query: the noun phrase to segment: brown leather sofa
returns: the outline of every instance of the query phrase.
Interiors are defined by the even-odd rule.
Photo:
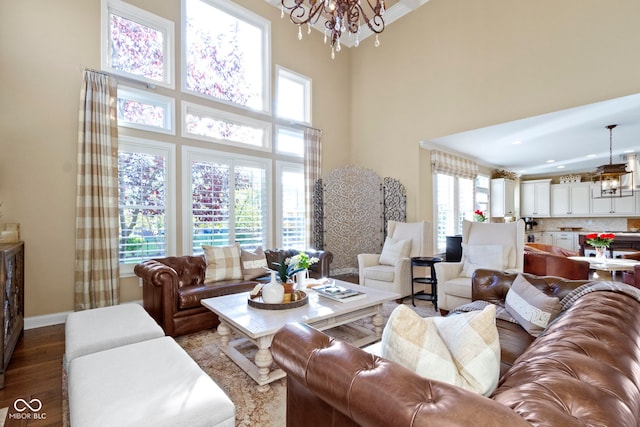
[[[579,251],[574,251],[557,246],[547,244],[535,243],[526,243],[524,248],[525,252],[542,252],[565,257],[575,256],[579,256]]]
[[[517,325],[497,319],[504,365],[498,387],[490,397],[484,397],[451,385],[423,378],[397,364],[330,337],[301,323],[287,325],[276,334],[271,348],[274,359],[287,373],[287,426],[500,426],[640,426],[640,302],[624,293],[597,291],[584,295],[554,321],[536,340]],[[487,270],[477,270],[473,279],[473,298],[503,304],[507,291],[516,275]],[[568,281],[560,278],[526,275],[528,280],[546,293],[562,297],[585,281]]]
[[[246,281],[242,280],[222,281],[210,284],[204,284],[206,263],[203,255],[170,257],[147,260],[135,266],[134,273],[142,279],[143,295],[143,306],[169,336],[178,336],[217,326],[219,322],[217,316],[199,303],[201,299],[249,291],[255,287],[257,280]],[[320,260],[309,268],[310,277],[317,278],[328,277],[333,255],[328,251],[304,250],[311,257],[316,257]],[[265,250],[268,265],[272,266],[272,262],[280,262],[300,252],[291,248],[277,250]],[[263,280],[268,279],[266,274]]]
[[[633,270],[625,271],[622,272],[622,281],[630,285],[640,288],[640,265],[636,265]],[[636,251],[638,252],[633,252],[626,254],[621,257],[624,259],[629,259],[633,260],[640,261],[640,251]]]
[[[573,252],[557,246],[543,244],[525,243],[524,262],[523,272],[541,276],[555,276],[575,280],[585,280],[589,279],[590,269],[588,262],[569,259],[568,256],[577,256],[578,252]]]

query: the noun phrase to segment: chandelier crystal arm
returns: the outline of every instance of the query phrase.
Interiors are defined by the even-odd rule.
[[[340,51],[340,38],[344,31],[358,36],[364,23],[373,33],[378,34],[383,32],[385,24],[382,16],[385,11],[384,0],[287,0],[281,0],[282,12],[288,9],[291,22],[299,26],[304,24],[315,25],[322,16],[325,20],[324,24],[326,31],[330,33],[330,44],[332,48],[336,45],[336,50]],[[371,15],[368,15],[363,5],[363,1],[368,5]],[[376,37],[376,46],[380,43]]]

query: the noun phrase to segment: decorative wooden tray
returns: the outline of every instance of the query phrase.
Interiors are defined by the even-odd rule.
[[[248,298],[248,304],[253,307],[256,308],[268,310],[283,310],[295,308],[308,304],[308,296],[306,292],[302,291],[296,291],[302,293],[302,298],[296,301],[285,303],[274,304],[266,303],[262,301],[262,296],[255,297],[254,299]]]

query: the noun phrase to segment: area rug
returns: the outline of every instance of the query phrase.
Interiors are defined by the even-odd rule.
[[[226,393],[236,406],[236,426],[241,427],[259,426],[264,427],[280,427],[286,425],[286,379],[281,379],[271,383],[269,391],[262,393],[256,390],[256,383],[232,361],[220,351],[220,335],[214,330],[205,330],[195,333],[178,337],[176,341],[197,363]],[[425,301],[416,301],[416,307],[412,306],[410,300],[406,300],[405,305],[413,309],[422,317],[428,317],[440,315],[433,309],[432,303]],[[63,421],[65,426],[69,426],[66,372],[63,372]],[[398,305],[395,301],[383,304],[383,315],[386,321],[391,313]],[[350,330],[337,328],[331,335],[347,339],[349,338]],[[250,358],[255,352],[256,348],[249,344],[244,348],[240,348],[241,352]],[[370,317],[354,322],[365,328],[373,329]]]
[[[218,333],[212,330],[208,330],[179,337],[176,340],[190,355],[198,364],[227,394],[236,406],[236,426],[245,427],[253,426],[280,427],[286,425],[286,378],[271,383],[270,391],[260,394],[256,389],[256,383],[233,362],[219,351],[220,339]],[[422,301],[416,301],[416,308],[408,300],[405,305],[412,308],[422,317],[429,317],[439,315],[434,309],[430,302]],[[383,304],[383,315],[386,320],[398,304],[393,302]],[[355,322],[359,325],[369,329],[374,329],[369,317]],[[248,357],[256,350],[253,346],[247,346],[243,351]],[[332,335],[338,337],[347,332],[339,329],[333,331]]]

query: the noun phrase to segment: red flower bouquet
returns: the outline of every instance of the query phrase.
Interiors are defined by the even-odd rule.
[[[611,233],[592,233],[585,236],[586,243],[594,247],[606,247],[608,248],[615,238],[615,235]]]
[[[473,216],[475,221],[480,222],[484,222],[486,221],[486,217],[484,213],[480,210],[475,210]]]

